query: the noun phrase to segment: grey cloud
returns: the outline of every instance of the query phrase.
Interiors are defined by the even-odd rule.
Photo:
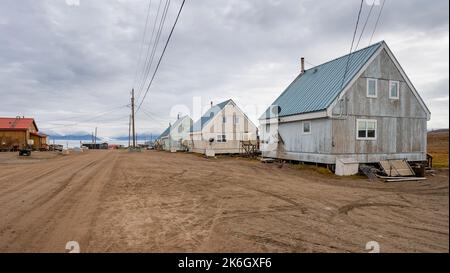
[[[306,56],[308,61],[317,64],[347,53],[349,49],[359,1],[323,0],[246,0],[192,0],[187,3],[155,81],[144,104],[144,110],[153,113],[151,118],[140,112],[138,125],[140,130],[159,131],[170,121],[171,106],[181,104],[192,107],[192,96],[201,96],[204,104],[223,98],[233,98],[243,106],[255,104],[263,108],[272,102],[299,72],[299,57]],[[85,113],[97,113],[113,107],[127,104],[134,77],[144,26],[148,1],[127,1],[111,0],[93,1],[81,0],[78,7],[66,5],[64,1],[21,1],[5,0],[0,11],[0,115],[13,115],[20,114],[35,116],[44,123],[54,124],[70,117],[82,118]],[[413,67],[418,58],[436,58],[448,51],[448,1],[398,0],[388,1],[375,40],[388,39],[389,44],[394,44],[407,71],[412,71],[412,80],[427,101],[448,96],[448,60],[442,59],[438,67],[427,66],[421,71]],[[103,125],[110,136],[126,134],[128,108],[124,107],[111,115],[92,122],[84,122],[71,130],[90,129],[97,124]],[[173,0],[161,43],[166,38],[181,0]],[[432,44],[432,51],[425,56],[410,56],[408,46],[430,51],[424,40]],[[375,18],[373,16],[361,46],[367,45]],[[153,0],[152,21],[158,1]],[[370,7],[364,6],[363,21]],[[421,39],[412,40],[407,38],[417,34]],[[446,117],[438,124],[448,123],[448,111]],[[433,75],[426,81],[421,75]],[[380,10],[376,6],[374,16]]]

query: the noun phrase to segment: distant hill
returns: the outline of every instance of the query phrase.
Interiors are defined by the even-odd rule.
[[[49,135],[49,139],[52,140],[71,140],[88,141],[92,141],[92,135],[87,134],[85,135]],[[101,141],[101,139],[97,137],[96,139],[97,141]]]
[[[439,129],[441,130],[436,130],[428,132],[428,153],[433,156],[433,166],[439,168],[448,168],[449,164],[449,129]]]
[[[148,134],[144,134],[142,135],[137,135],[137,140],[140,141],[152,141],[156,139],[157,137],[158,136],[154,134],[152,135]],[[112,139],[123,141],[128,141],[129,137],[128,135],[126,136],[115,137]]]
[[[437,129],[439,130],[434,130],[427,132],[430,134],[434,134],[447,133],[447,134],[449,133],[449,129]]]

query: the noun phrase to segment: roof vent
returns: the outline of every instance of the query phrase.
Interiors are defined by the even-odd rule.
[[[313,72],[314,74],[318,72],[318,68],[315,68]]]

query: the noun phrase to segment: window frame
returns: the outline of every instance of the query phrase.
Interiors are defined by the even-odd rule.
[[[228,117],[224,116],[222,118],[222,123],[225,124],[227,123],[227,118]]]
[[[366,95],[368,98],[378,98],[378,79],[372,78],[367,78],[367,82]],[[370,86],[370,82],[373,81],[375,82],[375,95],[373,95],[369,94]]]
[[[399,100],[400,98],[400,81],[390,80],[389,83],[389,99],[394,100]],[[392,96],[392,92],[391,94],[392,88],[391,90],[393,82],[394,83],[398,84],[397,85],[397,95],[396,97]]]
[[[304,135],[308,135],[312,134],[312,122],[310,121],[303,121],[302,124],[302,134]],[[309,132],[305,132],[305,124],[309,124]]]
[[[240,117],[236,115],[233,117],[233,124],[235,125],[239,125],[240,123]]]
[[[217,137],[217,143],[227,143],[227,141],[226,134],[218,134]]]
[[[366,141],[376,141],[378,137],[378,122],[377,120],[369,119],[357,119],[356,122],[356,138],[357,140]],[[367,127],[368,127],[367,124],[369,122],[373,122],[375,125],[375,137],[368,137],[368,131],[369,131]],[[366,123],[366,127],[365,132],[366,130],[366,136],[364,137],[360,137],[359,134],[359,124],[360,122],[364,122]]]

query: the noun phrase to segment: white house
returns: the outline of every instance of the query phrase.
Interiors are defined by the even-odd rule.
[[[191,137],[189,145],[190,151],[209,155],[220,154],[231,154],[242,153],[242,141],[251,141],[256,143],[257,139],[258,130],[256,126],[236,104],[233,100],[228,100],[210,108],[191,128]]]
[[[188,116],[184,116],[182,117],[178,117],[177,121],[172,125],[170,124],[168,128],[159,136],[157,142],[161,145],[164,150],[173,152],[187,150],[187,147],[183,146],[185,142],[190,139],[190,130],[193,124],[192,119]]]

